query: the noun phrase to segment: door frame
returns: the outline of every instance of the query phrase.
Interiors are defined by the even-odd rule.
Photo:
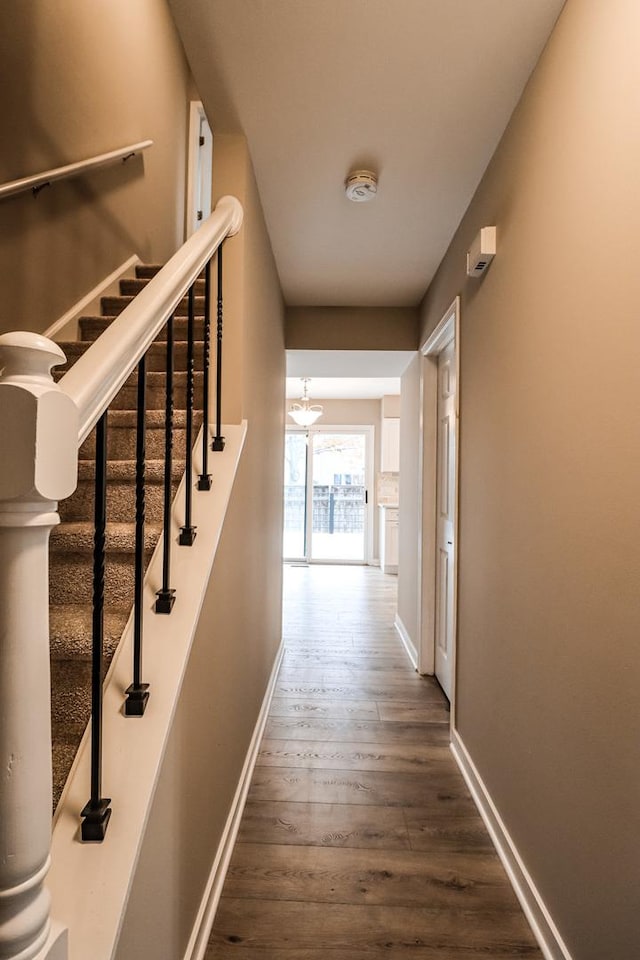
[[[418,654],[418,673],[434,675],[435,671],[436,642],[437,530],[437,492],[438,458],[437,432],[438,424],[438,357],[445,347],[454,341],[454,362],[456,375],[455,414],[455,437],[456,459],[454,509],[455,548],[453,561],[454,595],[452,663],[451,721],[453,726],[455,715],[459,531],[459,489],[460,455],[459,439],[460,427],[460,297],[457,296],[442,317],[439,323],[420,349],[422,359],[421,378],[421,453],[420,457],[421,479],[421,526],[419,576],[420,617],[420,640]]]
[[[374,454],[375,426],[370,424],[359,425],[331,424],[314,425],[307,428],[286,424],[286,433],[300,433],[306,435],[310,441],[312,435],[324,433],[359,433],[365,435],[365,488],[367,492],[367,501],[365,505],[364,559],[360,561],[312,560],[310,556],[313,515],[313,511],[307,507],[312,504],[313,470],[313,454],[308,452],[306,475],[306,494],[307,500],[305,542],[307,556],[304,558],[306,562],[316,564],[336,564],[371,565],[373,558],[374,528],[373,502],[374,478]]]
[[[210,125],[201,101],[189,101],[189,120],[187,162],[187,183],[185,213],[185,241],[197,230],[198,222],[196,218],[198,185],[200,177],[200,161],[201,151],[199,139],[200,135],[200,124],[203,119],[211,130]],[[212,176],[212,169],[209,174]]]

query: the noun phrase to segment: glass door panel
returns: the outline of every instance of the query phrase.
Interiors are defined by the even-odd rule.
[[[305,432],[286,431],[285,440],[284,514],[283,553],[284,559],[304,559],[306,555],[306,514],[307,462],[308,438]]]
[[[366,528],[365,487],[366,467],[366,436],[362,433],[337,432],[311,432],[310,439],[312,487],[310,560],[365,562],[366,557],[365,536]]]

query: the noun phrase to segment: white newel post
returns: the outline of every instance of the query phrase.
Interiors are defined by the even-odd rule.
[[[50,705],[48,547],[51,528],[58,523],[57,501],[72,494],[77,482],[78,417],[75,405],[52,380],[51,369],[66,360],[58,345],[39,335],[23,332],[0,335],[0,960],[63,960],[66,956],[66,933],[50,921],[50,897],[43,883],[49,866],[52,814],[52,789]]]

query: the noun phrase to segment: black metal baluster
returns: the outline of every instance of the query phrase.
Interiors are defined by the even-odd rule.
[[[194,285],[192,284],[188,296],[187,368],[186,403],[185,458],[186,462],[185,479],[185,522],[180,531],[179,541],[180,545],[192,546],[196,536],[196,527],[192,525],[192,489],[193,485],[192,468],[192,428],[194,397],[194,345],[193,338],[194,316]]]
[[[222,373],[222,348],[223,326],[223,264],[222,255],[223,247],[221,243],[217,252],[217,330],[216,353],[216,434],[213,440],[211,450],[220,451],[224,449],[225,439],[221,434]]]
[[[170,614],[175,600],[175,589],[170,588],[171,519],[172,473],[173,416],[173,315],[167,321],[166,382],[165,423],[165,461],[164,484],[163,539],[163,578],[162,589],[156,592],[155,613]]]
[[[210,355],[210,301],[211,263],[209,259],[205,267],[205,284],[203,358],[203,421],[202,444],[202,472],[198,479],[198,490],[210,490],[212,485],[211,476],[208,471],[209,431],[209,377]]]
[[[91,798],[82,810],[81,839],[86,842],[100,842],[104,839],[111,814],[110,799],[102,797],[102,704],[105,564],[106,529],[106,475],[107,453],[107,412],[105,411],[96,426],[95,489],[93,577],[91,712]]]
[[[146,409],[146,356],[139,361],[138,368],[136,446],[135,549],[134,625],[133,676],[133,683],[126,689],[125,716],[139,716],[144,714],[149,696],[149,684],[142,682],[142,645],[145,527]]]

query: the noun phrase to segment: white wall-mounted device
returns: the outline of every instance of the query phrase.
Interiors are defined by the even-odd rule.
[[[496,252],[496,226],[489,226],[482,228],[474,240],[467,254],[467,275],[471,277],[478,277],[483,275],[494,257]]]

